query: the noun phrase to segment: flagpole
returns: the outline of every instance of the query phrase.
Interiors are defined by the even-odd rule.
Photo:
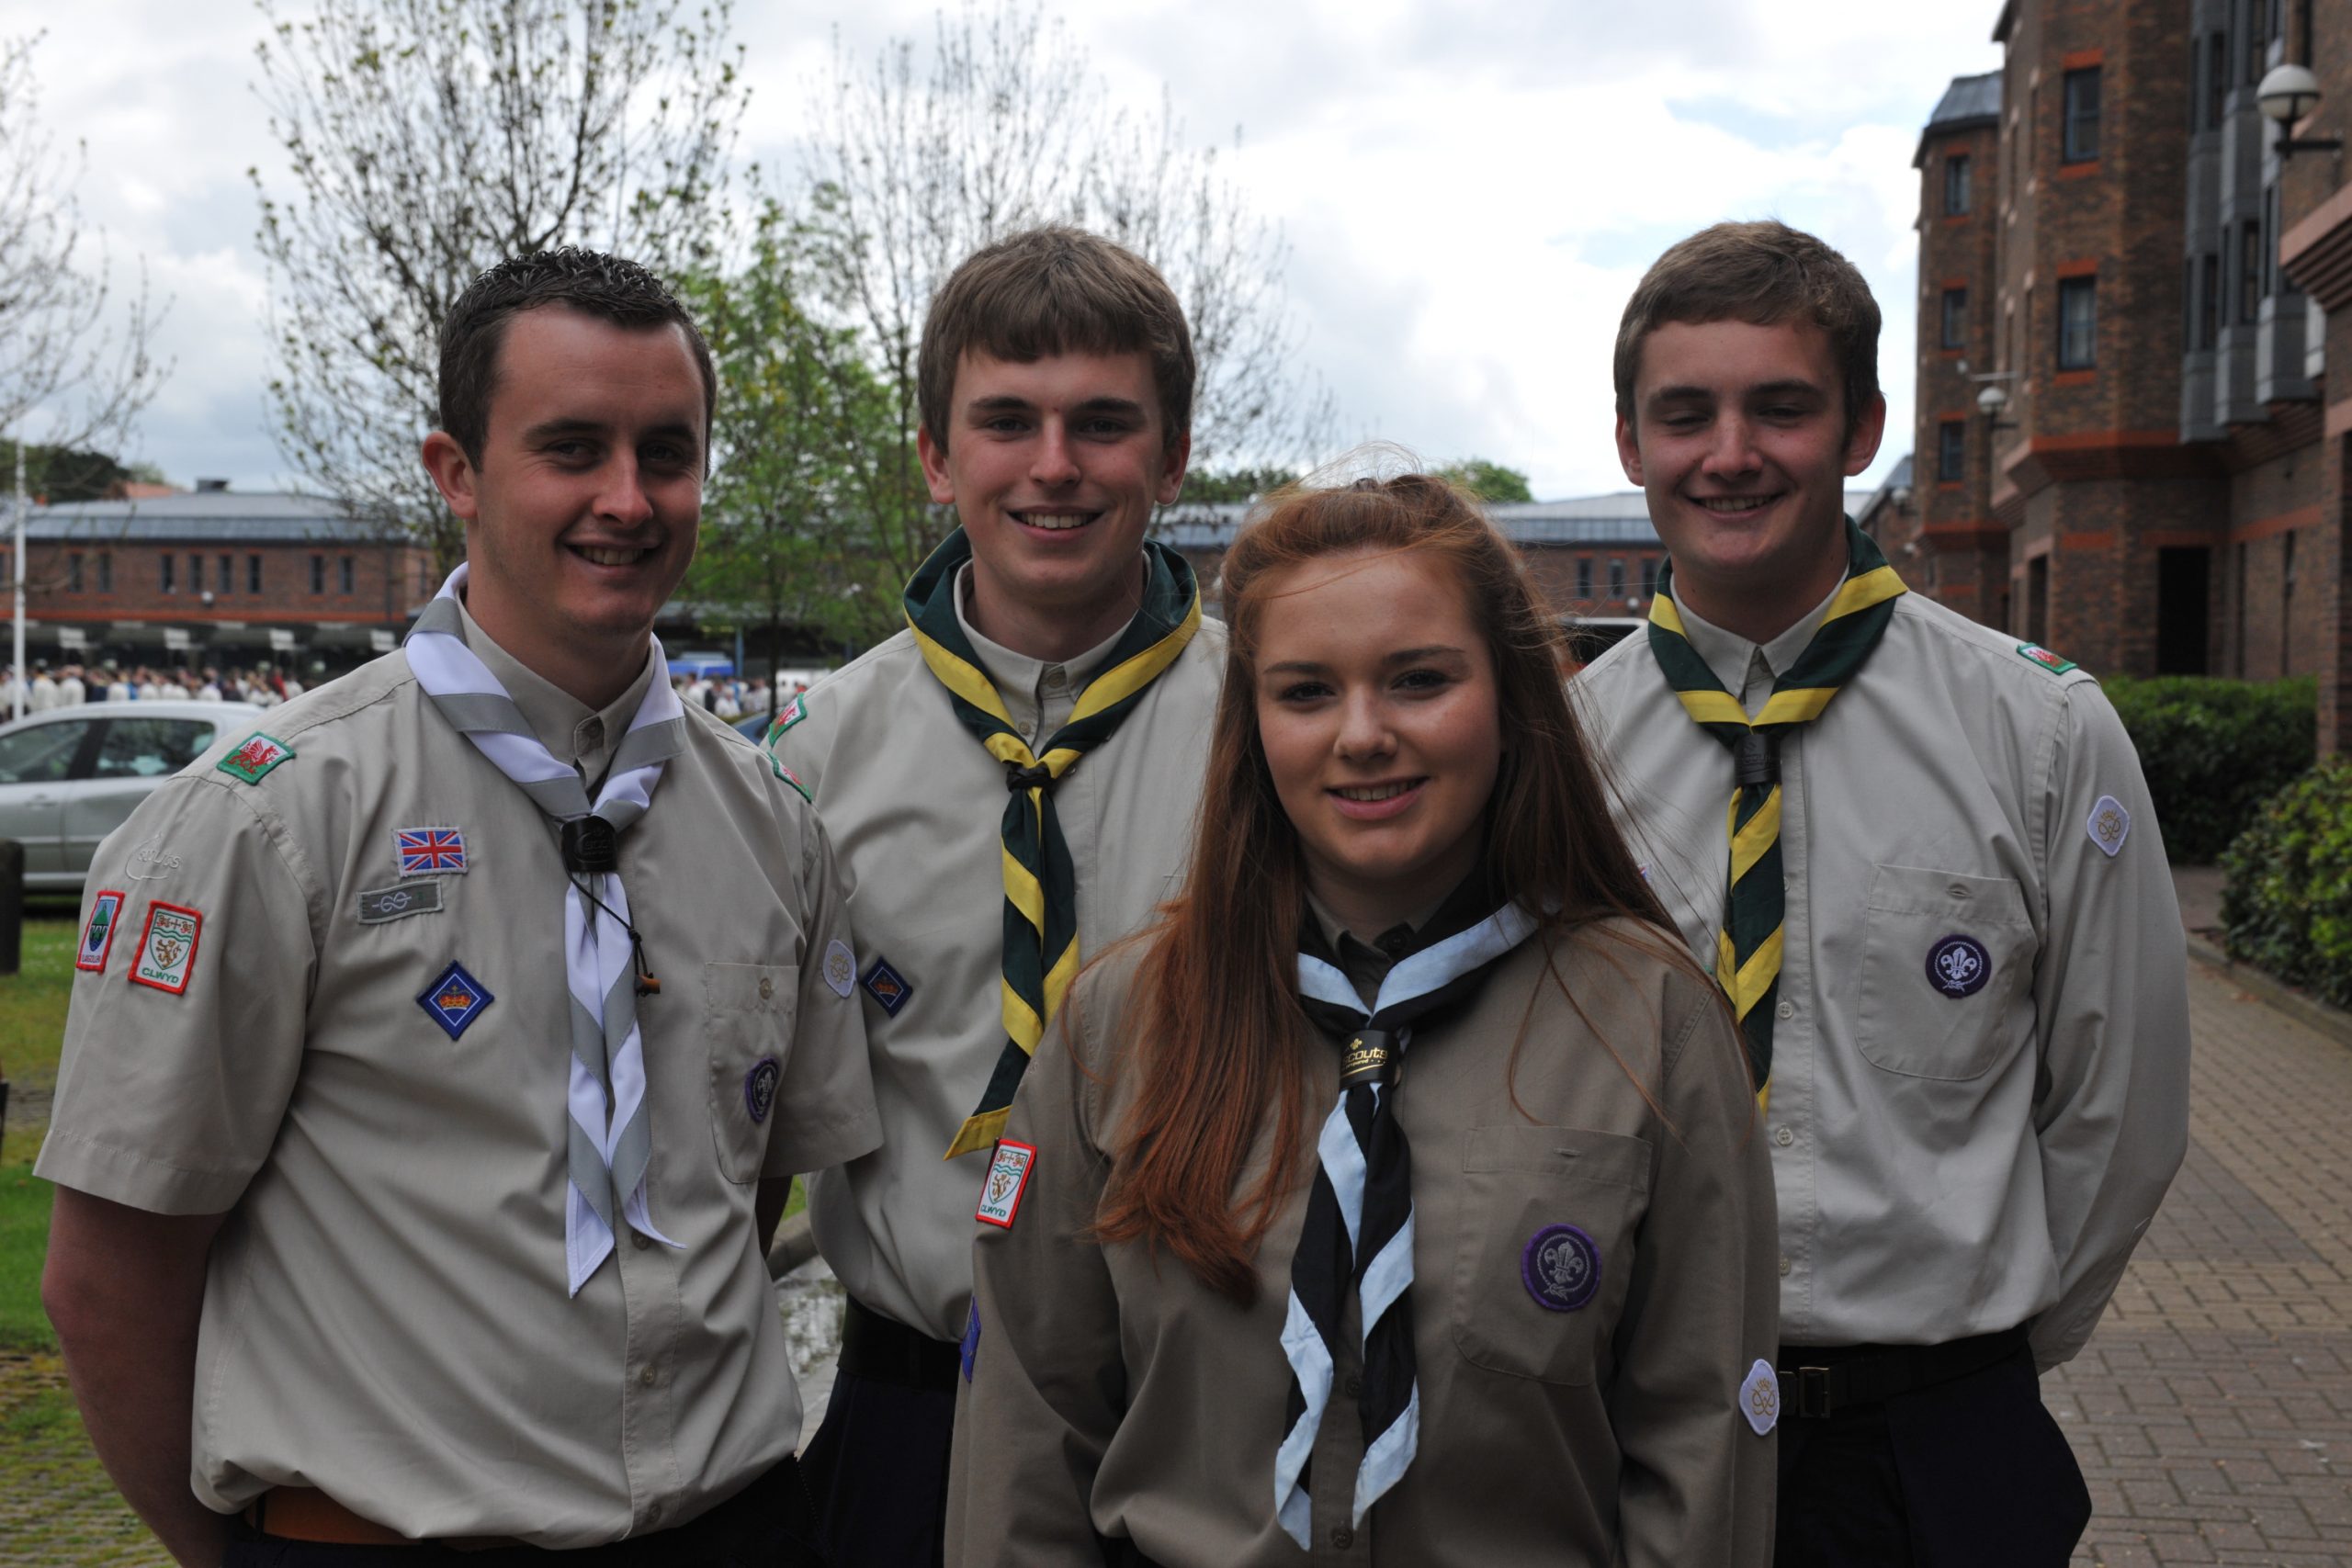
[[[23,718],[28,688],[26,660],[26,522],[28,506],[24,445],[20,435],[16,443],[14,496],[12,616],[13,718]]]

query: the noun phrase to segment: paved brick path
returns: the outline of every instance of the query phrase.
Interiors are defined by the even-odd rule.
[[[2090,1480],[2096,1512],[2076,1563],[2109,1565],[2211,1563],[2288,1565],[2352,1563],[2352,1047],[2313,1032],[2192,964],[2190,995],[2194,1059],[2190,1150],[2182,1171],[2086,1353],[2044,1382],[2044,1397],[2068,1434]]]

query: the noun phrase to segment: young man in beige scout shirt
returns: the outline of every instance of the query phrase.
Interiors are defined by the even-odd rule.
[[[814,795],[852,886],[860,986],[886,1138],[879,1152],[816,1178],[810,1197],[816,1237],[850,1294],[838,1382],[807,1461],[829,1548],[842,1568],[900,1568],[939,1562],[959,1341],[969,1321],[975,1214],[1012,1091],[1078,964],[1148,919],[1182,866],[1221,671],[1222,629],[1199,618],[1197,589],[1182,558],[1144,537],[1153,508],[1176,498],[1188,454],[1194,359],[1180,304],[1150,265],[1106,241],[1068,229],[1040,229],[986,248],[962,265],[932,304],[921,355],[922,458],[933,500],[955,506],[961,525],[908,587],[909,628],[785,706],[767,743]]]
[[[472,1562],[484,1546],[568,1549],[582,1564],[813,1562],[792,1450],[800,1424],[797,1389],[763,1256],[793,1173],[864,1154],[878,1136],[841,892],[823,832],[772,761],[674,698],[650,626],[694,551],[715,380],[698,333],[661,281],[631,263],[570,250],[502,263],[470,286],[442,331],[442,429],[424,442],[424,462],[468,531],[469,563],[424,611],[405,649],[285,705],[164,784],[103,848],[95,864],[51,1130],[36,1168],[59,1185],[44,1292],[95,1445],[128,1498],[185,1564],[376,1562],[381,1546],[423,1540],[402,1562]]]
[[[1671,556],[1647,628],[1596,661],[1577,682],[1622,786],[1621,818],[1661,898],[1702,961],[1718,970],[1746,1033],[1776,1179],[1781,1257],[1780,1568],[2063,1565],[2089,1513],[2080,1469],[2037,1393],[2036,1373],[2068,1359],[2087,1339],[2186,1147],[2187,1047],[2184,940],[2162,842],[2134,750],[2092,677],[2059,657],[1908,592],[1871,540],[1843,516],[1842,485],[1873,457],[1885,417],[1875,374],[1879,310],[1851,264],[1815,237],[1770,222],[1719,225],[1670,248],[1634,291],[1617,340],[1618,446]]]

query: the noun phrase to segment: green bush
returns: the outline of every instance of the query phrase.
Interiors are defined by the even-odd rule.
[[[2213,863],[2255,818],[2263,802],[2312,767],[2315,755],[2315,683],[2309,676],[2262,683],[2206,677],[2118,678],[2103,681],[2103,689],[2117,710],[2140,755],[2169,856],[2177,864]]]
[[[2225,879],[2222,913],[2228,953],[2339,1005],[2352,1005],[2352,762],[2335,761],[2305,775],[2269,801],[2222,858]]]

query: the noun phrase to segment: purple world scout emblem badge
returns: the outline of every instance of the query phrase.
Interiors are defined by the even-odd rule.
[[[743,1095],[748,1113],[755,1124],[763,1123],[772,1108],[780,1072],[779,1065],[774,1056],[762,1058],[748,1073],[743,1081]]]
[[[1941,994],[1955,999],[1971,996],[1983,988],[1991,976],[1993,966],[1991,956],[1982,944],[1965,934],[1953,933],[1935,943],[1927,956],[1926,972],[1930,984]]]
[[[1532,1237],[1522,1253],[1521,1272],[1526,1290],[1538,1304],[1549,1310],[1565,1312],[1581,1309],[1594,1298],[1600,1281],[1602,1260],[1599,1247],[1586,1232],[1572,1224],[1557,1224],[1545,1226]]]

